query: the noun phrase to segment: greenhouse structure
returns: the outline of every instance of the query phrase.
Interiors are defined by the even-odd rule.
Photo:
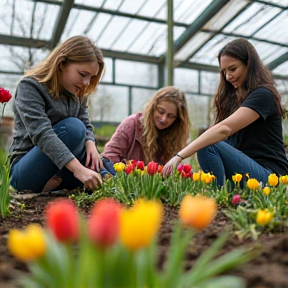
[[[0,0],[0,86],[10,90],[13,96],[17,84],[25,71],[44,58],[57,44],[74,35],[87,35],[99,46],[103,53],[106,67],[102,80],[95,94],[91,96],[89,110],[92,121],[99,121],[119,123],[128,115],[140,110],[148,99],[152,97],[158,88],[168,85],[173,85],[186,92],[192,125],[197,128],[206,128],[212,123],[211,103],[219,81],[219,69],[217,54],[224,45],[234,39],[241,37],[250,41],[255,47],[265,65],[270,69],[283,97],[283,105],[288,104],[288,0],[192,0],[17,0]],[[11,100],[6,107],[5,114],[13,116]]]

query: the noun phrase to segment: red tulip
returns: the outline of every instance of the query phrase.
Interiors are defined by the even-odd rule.
[[[4,89],[5,88],[0,87],[0,103],[5,103],[9,101],[12,97],[9,91]]]
[[[136,167],[137,169],[144,170],[145,167],[144,162],[145,161],[138,161]]]
[[[129,174],[133,172],[135,168],[136,167],[132,164],[126,164],[125,169],[126,174]]]
[[[191,165],[187,164],[180,164],[177,168],[177,169],[182,177],[185,178],[191,178],[193,174],[192,171],[192,169]]]
[[[120,212],[121,208],[120,204],[115,201],[116,200],[112,199],[107,199],[101,200],[95,203],[91,211],[90,219],[89,217],[88,222],[88,235],[91,241],[97,245],[104,247],[108,247],[114,244],[118,238],[120,225]]]
[[[66,243],[70,243],[74,242],[78,239],[79,235],[79,220],[77,210],[75,203],[71,200],[67,199],[57,199],[57,200],[50,202],[47,206],[45,210],[46,225],[53,233],[56,239],[60,242]]]
[[[151,161],[152,162],[149,162],[147,166],[147,170],[148,174],[152,176],[153,175],[157,173],[158,172],[158,168],[159,164],[155,162]]]

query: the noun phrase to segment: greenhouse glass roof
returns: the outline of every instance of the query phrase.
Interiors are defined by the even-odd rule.
[[[169,1],[161,0],[1,0],[0,19],[0,51],[1,71],[14,72],[23,72],[23,62],[27,61],[25,68],[33,60],[42,59],[55,45],[68,37],[79,34],[86,35],[93,39],[103,51],[104,56],[153,63],[159,63],[166,60],[168,27],[167,22],[167,6]],[[173,43],[174,67],[188,67],[214,71],[218,69],[216,56],[220,48],[233,39],[239,37],[244,37],[251,41],[256,48],[263,61],[272,71],[274,75],[288,77],[288,29],[288,0],[251,1],[239,0],[173,0],[173,7]],[[8,61],[18,55],[22,55],[18,61]]]

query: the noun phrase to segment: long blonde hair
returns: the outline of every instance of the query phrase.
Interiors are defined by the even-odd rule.
[[[25,73],[24,78],[29,76],[34,78],[41,83],[45,83],[48,87],[49,91],[54,98],[58,99],[63,89],[60,76],[61,73],[60,68],[61,63],[73,62],[74,63],[98,61],[99,67],[99,71],[97,75],[91,77],[90,84],[84,87],[79,93],[78,97],[81,97],[87,94],[90,94],[95,91],[104,71],[104,62],[102,52],[88,37],[82,36],[75,36],[68,39],[58,46],[41,62],[35,67]]]
[[[190,123],[185,93],[173,86],[166,86],[157,91],[153,98],[148,102],[143,111],[143,123],[144,129],[143,134],[146,139],[146,147],[144,147],[144,154],[147,162],[154,161],[164,164],[165,163],[180,150],[186,146],[189,135]],[[171,126],[162,130],[157,129],[154,122],[154,114],[158,104],[163,101],[168,101],[175,104],[177,108],[177,117]]]

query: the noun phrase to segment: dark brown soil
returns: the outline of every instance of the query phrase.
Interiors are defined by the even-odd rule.
[[[226,243],[220,254],[224,253],[242,245],[261,245],[262,249],[260,255],[248,263],[226,273],[228,275],[236,275],[245,279],[248,288],[288,288],[288,232],[270,234],[263,234],[255,241],[248,239],[240,241],[236,236],[231,236]],[[47,203],[57,197],[66,197],[63,192],[56,195],[46,194],[42,194],[32,197],[28,195],[18,201],[25,203],[25,207],[20,213],[18,208],[14,211],[13,215],[5,218],[0,218],[0,288],[13,288],[20,287],[16,280],[19,273],[28,273],[26,265],[14,259],[9,253],[7,246],[7,238],[9,229],[26,227],[30,223],[34,222],[43,224],[43,210]],[[225,230],[229,229],[230,224],[226,217],[221,213],[221,209],[219,209],[217,216],[210,226],[195,236],[186,254],[185,264],[187,269],[193,267],[193,263],[202,252]],[[165,218],[159,234],[158,247],[159,256],[158,260],[159,268],[163,267],[168,251],[173,222],[177,217],[178,213],[177,209],[169,207],[165,207]],[[26,195],[19,195],[23,197]],[[87,213],[90,211],[83,211]]]

